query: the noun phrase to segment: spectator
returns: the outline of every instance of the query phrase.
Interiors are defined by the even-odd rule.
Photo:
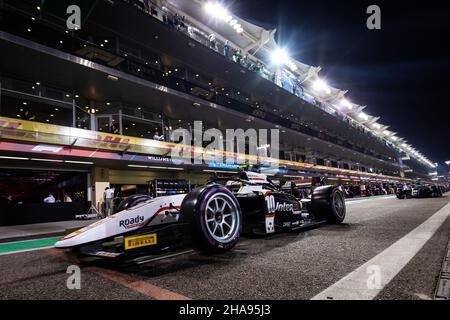
[[[153,140],[162,141],[164,141],[164,136],[159,134],[159,133],[160,132],[156,131],[153,137]]]
[[[248,62],[249,62],[248,58],[248,54],[246,54],[242,57],[241,61],[241,65],[244,67],[248,67]]]
[[[33,115],[28,111],[22,110],[20,114],[20,117],[21,119],[31,121],[35,119],[35,116]]]
[[[181,29],[181,23],[180,16],[176,13],[173,18],[173,23],[176,30],[180,31]]]
[[[119,129],[116,125],[116,124],[113,123],[110,128],[110,133],[115,134],[120,134]]]
[[[194,29],[190,26],[188,25],[187,29],[187,33],[189,37],[193,38],[194,36]]]
[[[229,49],[229,44],[228,40],[227,40],[224,45],[223,49],[223,53],[225,57],[228,57]]]
[[[71,198],[67,193],[64,197],[64,202],[68,203],[72,202],[72,199]]]
[[[56,201],[52,193],[51,194],[50,192],[48,197],[44,199],[44,203],[55,203]]]
[[[262,72],[263,67],[262,63],[258,61],[258,62],[255,67],[254,71],[259,73]]]
[[[239,49],[235,49],[233,53],[233,54],[232,58],[234,62],[239,63],[240,63],[241,57],[241,53]]]
[[[114,204],[113,202],[115,189],[113,188],[106,187],[104,192],[105,208],[105,214],[106,216],[110,216],[113,212],[113,208]]]
[[[214,50],[217,51],[217,44],[216,39],[214,34],[210,34],[208,38],[209,42],[209,47]]]
[[[302,198],[302,195],[299,190],[295,183],[296,182],[291,182],[291,192],[294,197],[298,199]]]
[[[149,0],[143,0],[145,12],[149,13]]]
[[[155,16],[156,18],[158,16],[158,12],[157,12],[155,7],[153,6],[151,6],[151,15]]]
[[[13,203],[13,199],[11,195],[8,195],[6,200],[6,204],[12,204]]]
[[[185,23],[185,16],[183,16],[179,22],[180,26],[180,28],[181,28],[183,32],[188,29],[187,28],[187,27]]]

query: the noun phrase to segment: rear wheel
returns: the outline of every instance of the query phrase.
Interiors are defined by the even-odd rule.
[[[343,222],[345,218],[346,214],[346,210],[345,199],[343,193],[339,189],[332,187],[326,187],[326,189],[318,190],[316,197],[313,193],[312,205],[314,213],[323,219],[330,223],[339,224]]]

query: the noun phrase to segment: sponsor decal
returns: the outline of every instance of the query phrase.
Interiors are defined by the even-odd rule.
[[[272,215],[266,215],[265,220],[266,232],[267,234],[276,232],[275,231],[275,227],[274,223],[275,217]]]
[[[147,235],[130,237],[126,237],[124,241],[125,245],[125,250],[128,250],[147,246],[156,245],[157,243],[157,234],[151,234]]]
[[[236,164],[220,163],[214,162],[210,162],[208,165],[209,168],[226,169],[235,170],[239,169],[240,165]]]
[[[109,258],[115,258],[119,256],[121,254],[119,253],[110,252],[104,251],[99,251],[94,254],[97,256]]]
[[[60,152],[63,148],[64,147],[59,147],[48,145],[36,145],[32,150],[32,151],[43,152],[51,152],[56,153]]]
[[[139,216],[139,215],[133,218],[130,218],[122,220],[119,221],[119,227],[124,227],[122,228],[128,229],[135,228],[143,225],[144,221],[144,216]]]
[[[294,205],[291,203],[284,203],[286,202],[281,203],[277,202],[276,205],[276,210],[274,211],[291,212],[292,212],[294,208]]]
[[[62,238],[64,239],[61,240],[66,240],[74,237],[82,233],[82,229],[78,230],[77,230]]]
[[[13,122],[6,121],[2,120],[0,120],[0,127],[2,128],[17,129],[23,126],[21,122],[14,122],[14,119]]]
[[[161,162],[172,163],[172,159],[171,157],[161,156],[148,156],[147,159],[151,161]]]

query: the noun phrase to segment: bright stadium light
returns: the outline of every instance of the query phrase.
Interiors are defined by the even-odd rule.
[[[381,129],[381,125],[377,123],[376,123],[372,124],[372,126],[373,128],[378,130]]]
[[[340,105],[346,108],[351,110],[352,108],[353,110],[353,104],[352,106],[351,102],[344,98],[344,100],[343,98],[340,102]],[[375,127],[375,124],[374,125]]]
[[[313,85],[313,89],[316,91],[322,92],[326,92],[328,94],[332,93],[327,83],[324,81],[320,79],[319,79],[315,81],[314,81]]]
[[[215,18],[226,20],[229,15],[228,10],[218,3],[212,3],[210,2],[205,5],[205,10]]]
[[[228,11],[225,7],[218,3],[209,2],[205,4],[204,8],[206,12],[214,18],[221,20],[229,24],[236,32],[240,34],[244,31],[243,27],[238,22]]]
[[[450,159],[449,161],[445,161],[445,164],[449,166],[450,166]]]
[[[366,121],[370,118],[369,117],[366,113],[362,112],[361,111],[358,115],[358,118],[364,121]]]
[[[399,139],[397,138],[399,137],[393,136],[389,138],[393,141],[397,141]]]
[[[289,57],[285,50],[281,49],[276,49],[272,54],[271,59],[274,64],[278,65],[285,64],[289,62]]]
[[[298,69],[297,66],[294,61],[289,61],[287,64],[289,68],[293,71],[296,71]]]

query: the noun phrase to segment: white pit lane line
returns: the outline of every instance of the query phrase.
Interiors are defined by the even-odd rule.
[[[312,298],[312,300],[371,300],[375,298],[394,277],[398,274],[432,237],[450,215],[450,203],[449,203],[415,229],[379,254],[340,280]],[[374,270],[380,270],[378,283],[375,277]],[[374,286],[374,279],[376,284]]]
[[[0,256],[15,254],[29,252],[42,250],[47,249],[54,248],[54,246],[45,246],[47,247],[42,247],[30,249],[26,249],[22,250],[12,251],[8,252],[0,253]]]
[[[360,203],[364,202],[380,200],[391,199],[396,198],[396,196],[394,195],[388,195],[386,196],[371,197],[364,199],[364,198],[356,200],[346,200],[346,205],[348,205]]]

